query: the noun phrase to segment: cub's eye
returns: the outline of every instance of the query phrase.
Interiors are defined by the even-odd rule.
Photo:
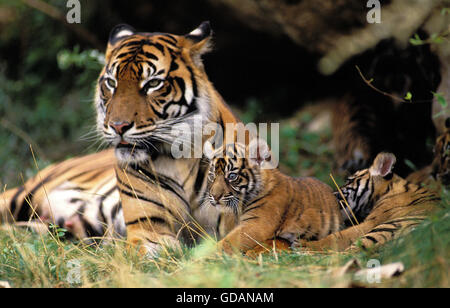
[[[114,80],[110,78],[106,78],[106,80],[105,81],[107,85],[111,88],[115,88],[116,87],[116,83],[115,80]]]
[[[238,174],[234,173],[231,173],[227,175],[227,180],[229,181],[233,181],[237,179],[238,178]]]

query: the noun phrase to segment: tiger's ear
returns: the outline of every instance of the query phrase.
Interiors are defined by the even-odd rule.
[[[119,24],[114,27],[111,31],[109,36],[105,57],[108,60],[111,54],[114,45],[119,41],[124,38],[134,34],[136,33],[136,30],[132,27],[126,24]]]
[[[212,46],[211,42],[212,34],[212,30],[209,21],[203,21],[201,25],[189,33],[183,36],[186,40],[188,46],[187,47],[190,51],[193,58],[197,65],[202,63],[197,63],[200,59],[202,55],[211,50]]]
[[[371,176],[380,176],[384,177],[392,173],[393,167],[396,162],[396,158],[394,154],[390,153],[379,153],[376,157],[373,164],[372,165],[369,170]]]
[[[114,27],[111,31],[109,37],[108,43],[109,45],[113,45],[118,41],[124,38],[134,34],[137,33],[135,29],[129,25],[125,24],[119,24]]]

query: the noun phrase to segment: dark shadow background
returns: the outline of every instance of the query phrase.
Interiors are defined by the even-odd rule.
[[[351,92],[355,97],[355,103],[366,106],[360,111],[360,121],[364,122],[364,116],[375,116],[379,122],[376,130],[366,132],[372,135],[378,151],[393,151],[402,159],[408,159],[418,167],[425,165],[430,159],[434,133],[429,102],[439,82],[438,62],[427,46],[410,46],[405,50],[401,49],[392,41],[381,42],[377,47],[351,60],[332,76],[322,76],[316,69],[318,56],[303,49],[286,36],[256,31],[236,18],[228,8],[205,0],[126,1],[113,0],[109,1],[82,1],[82,27],[92,34],[101,46],[105,46],[110,29],[118,23],[128,23],[138,30],[149,32],[158,31],[179,34],[188,33],[205,20],[210,20],[214,33],[215,50],[204,57],[206,70],[211,80],[228,103],[242,110],[257,108],[255,121],[275,121],[290,116],[305,104],[328,98],[339,98]],[[89,146],[92,142],[82,140],[81,136],[95,123],[91,103],[93,85],[99,68],[83,66],[84,62],[62,69],[56,60],[61,50],[72,50],[77,45],[81,51],[97,47],[72,31],[63,23],[19,1],[2,0],[0,4],[0,102],[0,120],[4,120],[0,132],[0,181],[17,181],[17,170],[32,172],[34,163],[31,158],[27,138],[32,140],[39,153],[38,158],[43,164],[96,150],[96,146]],[[376,77],[374,84],[383,90],[402,93],[406,87],[413,87],[415,98],[425,102],[414,106],[396,106],[388,99],[368,88],[356,71],[355,64],[367,75]],[[65,2],[53,0],[49,4],[66,13]],[[400,163],[398,172],[406,173],[412,169]],[[255,106],[249,107],[249,102],[257,102]]]

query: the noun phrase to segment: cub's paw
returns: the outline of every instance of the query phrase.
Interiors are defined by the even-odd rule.
[[[295,242],[293,246],[302,250],[300,251],[309,252],[322,252],[328,250],[330,244],[326,243],[324,240],[314,241],[299,240]]]
[[[230,255],[235,251],[228,241],[226,241],[222,240],[217,243],[217,249],[219,254],[223,254],[224,253]]]
[[[303,240],[302,239],[295,241],[294,246],[294,247],[299,248],[301,248],[302,251],[310,251],[314,250],[314,242]]]
[[[261,244],[259,244],[252,249],[248,250],[245,254],[247,257],[254,258],[258,257],[261,254],[277,253],[283,251],[290,251],[291,247],[291,245],[288,241],[281,239],[277,239],[273,240],[268,240]]]

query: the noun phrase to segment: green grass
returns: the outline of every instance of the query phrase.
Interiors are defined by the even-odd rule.
[[[449,271],[450,249],[448,233],[450,228],[450,210],[446,209],[430,219],[405,237],[375,251],[355,254],[341,253],[320,254],[294,250],[290,252],[273,252],[258,259],[251,259],[244,256],[223,256],[216,254],[214,242],[205,242],[194,248],[185,248],[178,252],[168,252],[154,260],[144,260],[138,257],[136,253],[128,250],[122,240],[100,246],[90,246],[62,241],[50,235],[41,236],[24,231],[0,231],[0,280],[6,280],[14,287],[204,287],[345,287],[354,285],[373,287],[449,287]],[[378,259],[382,265],[400,261],[404,263],[406,270],[402,275],[373,284],[355,279],[352,274],[337,276],[332,273],[354,257],[364,267],[370,259]],[[74,271],[71,264],[79,264],[79,271]]]
[[[346,276],[330,279],[328,270],[343,264],[353,256],[345,254],[333,254],[329,255],[305,253],[298,251],[265,256],[255,260],[240,256],[219,256],[215,251],[214,243],[204,243],[192,249],[185,248],[182,252],[172,252],[153,261],[139,259],[135,253],[127,251],[123,243],[117,242],[99,247],[91,247],[58,241],[47,235],[42,237],[24,232],[15,232],[9,233],[0,233],[0,244],[3,249],[0,259],[0,280],[7,280],[15,287],[187,287],[329,287],[347,285],[351,278]],[[73,261],[79,262],[81,270],[79,276],[70,272]]]

